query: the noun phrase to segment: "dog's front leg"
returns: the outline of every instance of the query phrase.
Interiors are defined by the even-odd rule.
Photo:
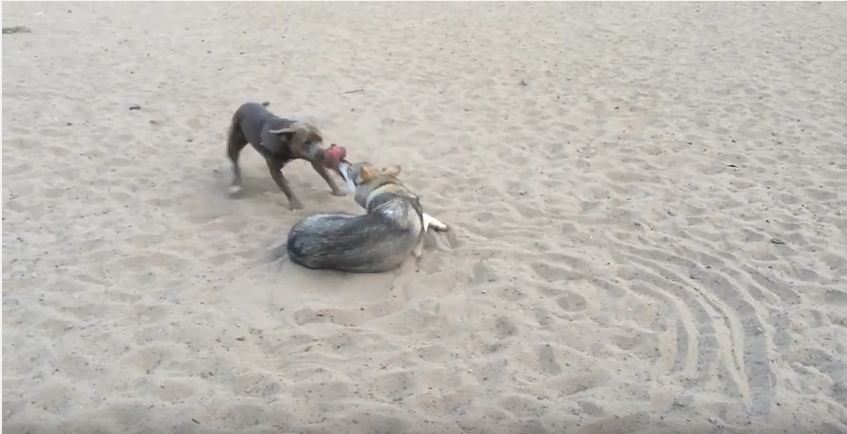
[[[333,179],[328,172],[321,161],[312,161],[311,164],[314,169],[325,181],[331,189],[332,195],[337,196],[346,196],[346,193],[338,188]]]
[[[278,162],[269,160],[267,163],[272,178],[287,197],[290,210],[302,209],[302,204],[290,188],[287,181],[282,174],[281,170],[284,165]]]
[[[424,233],[431,227],[434,231],[439,232],[443,232],[448,231],[448,226],[430,215],[423,213],[423,219]]]
[[[423,227],[420,238],[413,251],[414,258],[419,258],[423,255],[424,242],[427,231],[431,228],[437,232],[444,232],[448,230],[448,226],[437,219],[423,212],[422,217],[422,221]]]
[[[422,257],[424,244],[424,239],[425,233],[426,232],[422,233],[420,238],[413,250],[413,254],[416,259],[418,259]]]

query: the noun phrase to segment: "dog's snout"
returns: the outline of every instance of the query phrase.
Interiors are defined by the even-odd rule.
[[[306,146],[304,152],[310,160],[323,160],[325,155],[323,150],[320,146],[320,144],[311,143]]]

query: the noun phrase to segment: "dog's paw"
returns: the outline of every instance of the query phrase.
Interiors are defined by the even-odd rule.
[[[302,203],[297,200],[294,200],[289,202],[289,209],[292,211],[300,210],[304,208],[303,207]]]
[[[431,223],[430,227],[436,232],[445,232],[449,231],[449,227],[445,224],[439,224],[441,225],[433,224]]]
[[[242,187],[239,185],[231,185],[229,188],[229,195],[231,196],[235,196],[242,192]]]
[[[349,194],[345,191],[341,190],[331,191],[331,195],[337,197],[345,197]]]

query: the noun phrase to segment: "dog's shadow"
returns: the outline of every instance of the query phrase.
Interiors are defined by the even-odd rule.
[[[211,175],[213,179],[214,192],[225,196],[229,196],[235,198],[253,198],[264,195],[270,192],[275,191],[283,194],[271,178],[266,169],[262,174],[252,167],[247,170],[242,166],[242,174],[241,189],[236,193],[231,193],[232,181],[232,174],[230,166],[213,168]]]
[[[236,193],[230,190],[231,185],[229,180],[224,180],[220,182],[219,189],[223,194],[235,199],[250,199],[266,195],[270,193],[278,193],[284,199],[285,197],[282,191],[273,181],[269,175],[264,176],[254,175],[242,175],[242,180],[241,187]]]
[[[272,179],[268,171],[257,167],[242,165],[242,177],[241,188],[234,192],[231,189],[232,176],[230,170],[215,169],[215,188],[223,195],[233,199],[252,199],[277,196],[282,204],[287,207],[288,201],[285,195],[279,187]],[[286,179],[295,195],[303,202],[321,202],[331,196],[329,188],[310,167],[307,163],[297,161],[287,164],[284,173]],[[334,180],[338,186],[344,181],[335,176]]]

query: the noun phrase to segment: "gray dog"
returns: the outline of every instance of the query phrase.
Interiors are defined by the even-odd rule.
[[[425,232],[431,227],[437,231],[447,231],[447,226],[424,212],[417,196],[406,188],[398,179],[400,167],[378,169],[367,163],[352,164],[342,163],[339,171],[351,187],[355,188],[355,201],[368,211],[363,216],[344,213],[323,213],[310,216],[297,223],[289,233],[286,246],[288,255],[293,262],[312,269],[332,269],[351,272],[381,272],[398,268],[411,253],[421,257]]]
[[[241,172],[238,161],[241,150],[249,143],[265,158],[272,178],[287,197],[290,209],[301,209],[302,205],[292,191],[282,173],[283,166],[293,159],[306,159],[330,187],[333,195],[344,196],[344,192],[338,188],[323,164],[324,154],[321,148],[322,138],[320,131],[312,125],[305,122],[280,118],[268,111],[263,104],[247,103],[240,106],[233,116],[227,143],[228,154],[233,166],[233,180],[229,192],[236,194],[241,191]]]

